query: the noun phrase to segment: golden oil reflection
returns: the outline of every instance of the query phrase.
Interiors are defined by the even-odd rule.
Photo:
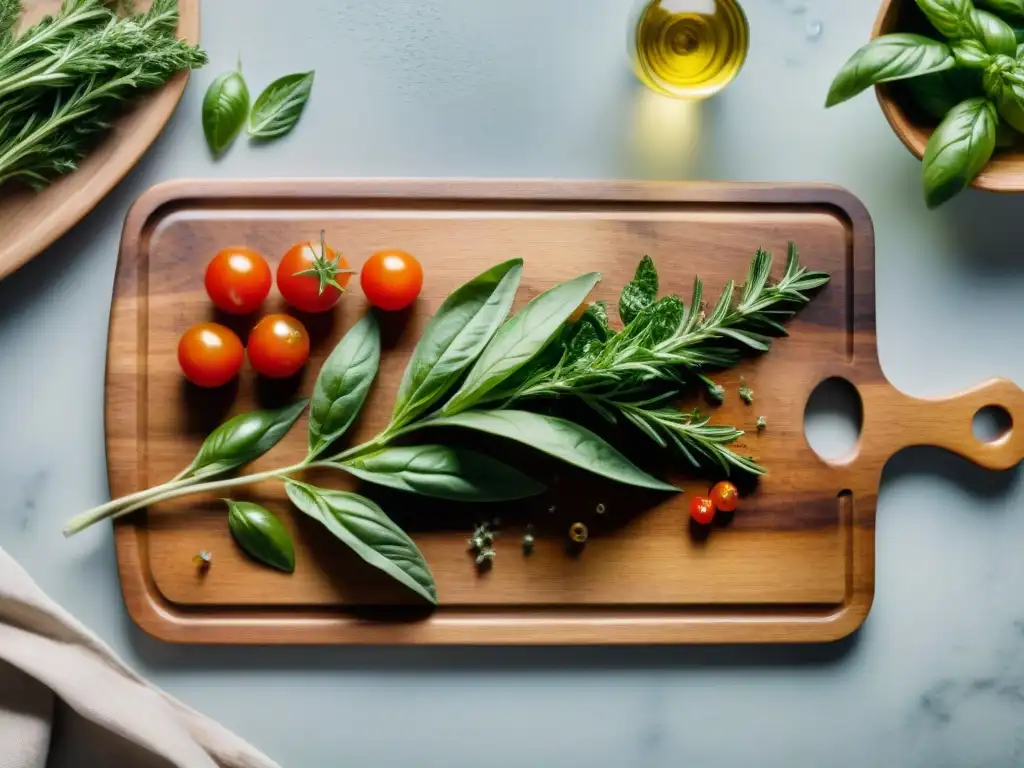
[[[638,87],[634,108],[633,130],[630,143],[631,171],[642,179],[688,179],[696,165],[701,138],[703,101],[671,98],[660,95],[644,87]]]

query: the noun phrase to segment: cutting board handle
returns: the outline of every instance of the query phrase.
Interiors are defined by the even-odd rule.
[[[971,389],[947,398],[917,398],[906,395],[885,382],[860,387],[864,408],[864,419],[861,443],[862,451],[877,455],[880,448],[889,456],[905,447],[924,445],[942,447],[986,468],[1000,470],[1012,468],[1024,459],[1024,391],[1006,379],[993,379]],[[973,434],[973,419],[980,410],[990,406],[1004,410],[1010,419],[1009,431],[990,442],[982,442]]]

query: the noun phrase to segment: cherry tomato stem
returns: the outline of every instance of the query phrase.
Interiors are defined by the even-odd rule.
[[[319,243],[304,242],[296,244],[286,252],[277,268],[277,285],[282,295],[289,304],[302,311],[312,313],[327,311],[336,305],[351,278],[352,273],[346,258],[325,243],[322,232]]]

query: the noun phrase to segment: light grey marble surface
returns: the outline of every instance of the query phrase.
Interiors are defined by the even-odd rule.
[[[967,193],[939,213],[927,213],[920,198],[919,165],[893,136],[870,93],[827,113],[821,106],[833,71],[869,34],[876,8],[870,0],[745,0],[754,40],[742,77],[702,111],[699,138],[693,143],[677,127],[679,112],[642,99],[624,60],[625,17],[632,0],[291,0],[205,0],[202,37],[213,63],[194,77],[174,118],[138,168],[86,220],[43,255],[0,284],[0,541],[47,590],[159,685],[242,734],[286,766],[672,766],[1016,766],[1024,764],[1024,513],[1020,472],[988,473],[935,450],[906,451],[888,465],[878,506],[876,602],[863,631],[832,647],[601,649],[180,648],[153,642],[130,624],[121,603],[109,529],[97,529],[66,543],[58,533],[66,517],[107,498],[102,416],[107,316],[120,227],[129,202],[157,180],[191,176],[461,176],[628,177],[827,181],[845,185],[865,201],[876,224],[879,347],[883,368],[895,385],[915,395],[943,395],[999,374],[1023,382],[1024,272],[1019,235],[1024,199]],[[241,142],[219,163],[210,161],[199,128],[204,86],[240,56],[253,89],[284,72],[316,68],[315,94],[296,133],[276,145],[256,148]],[[824,441],[839,440],[842,428],[823,418],[814,425]]]

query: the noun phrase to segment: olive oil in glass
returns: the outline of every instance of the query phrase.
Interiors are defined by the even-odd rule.
[[[640,0],[635,7],[631,19],[628,42],[634,70],[641,81],[655,92],[678,98],[704,99],[718,92],[734,79],[744,64],[749,46],[749,29],[746,17],[737,0]]]

